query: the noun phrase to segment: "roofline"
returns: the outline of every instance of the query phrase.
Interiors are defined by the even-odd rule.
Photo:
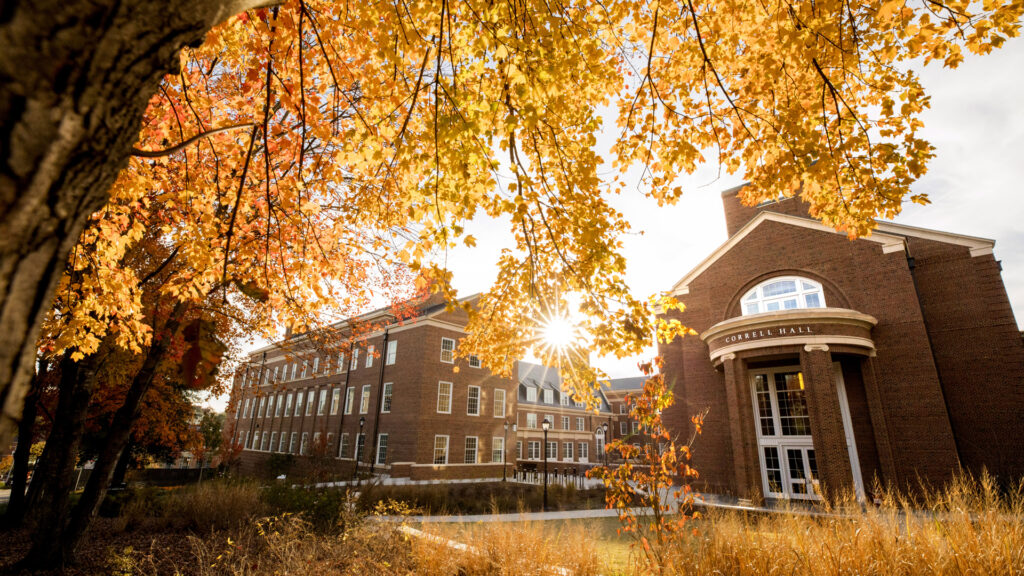
[[[750,184],[748,180],[738,185],[731,187],[721,192],[721,197],[731,196],[735,196],[741,189]]]
[[[887,233],[901,235],[968,247],[972,257],[985,255],[993,253],[995,243],[994,239],[985,238],[939,231],[886,221],[876,222],[877,230]]]
[[[688,287],[690,283],[735,246],[761,224],[766,221],[772,221],[845,236],[845,234],[821,223],[817,220],[768,211],[761,211],[756,215],[731,237],[714,251],[699,264],[674,284],[671,290],[672,295],[685,295],[689,293]],[[868,236],[861,237],[862,239],[882,244],[883,253],[889,253],[905,249],[905,240],[903,236],[882,232],[876,232]]]

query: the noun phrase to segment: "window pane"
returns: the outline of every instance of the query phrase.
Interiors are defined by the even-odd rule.
[[[787,299],[782,302],[784,309],[796,309],[798,306],[797,300],[794,298],[790,298],[792,299]]]
[[[774,378],[777,391],[777,400],[783,436],[807,436],[811,434],[809,418],[804,391],[800,384],[800,373],[777,373]]]
[[[755,314],[759,312],[759,307],[757,303],[749,303],[744,305],[744,314]]]
[[[771,302],[765,303],[765,310],[768,311],[777,311],[780,309],[780,305],[778,301],[775,301]]]
[[[807,308],[816,308],[821,307],[819,293],[811,293],[804,296],[805,300],[805,304]]]
[[[817,286],[806,281],[802,281],[801,286],[802,284],[802,289],[806,291],[818,290]]]
[[[769,491],[776,493],[782,493],[782,474],[777,447],[771,446],[763,446],[765,465],[769,487]]]
[[[791,293],[797,291],[796,282],[792,280],[784,280],[770,283],[762,287],[762,295],[766,298]]]

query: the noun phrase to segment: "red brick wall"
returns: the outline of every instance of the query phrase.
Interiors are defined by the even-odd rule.
[[[722,198],[725,212],[727,231],[729,238],[733,235],[755,216],[762,211],[768,211],[803,217],[809,217],[809,205],[797,197],[783,199],[767,204],[756,206],[745,206],[736,194],[736,189],[724,192]]]
[[[1024,476],[1024,348],[997,263],[992,255],[971,256],[968,248],[912,237],[909,241],[909,253],[915,260],[915,271],[922,306],[963,466],[978,474],[983,467],[1007,480]]]
[[[848,307],[874,316],[879,322],[872,334],[879,353],[873,362],[892,451],[899,455],[894,482],[913,482],[918,473],[939,480],[948,478],[956,464],[952,434],[928,340],[906,258],[902,252],[883,254],[879,244],[868,241],[852,242],[836,234],[765,221],[689,285],[689,294],[683,297],[688,309],[679,318],[684,324],[701,332],[721,321],[738,314],[738,300],[752,285],[781,271],[823,280],[827,305]],[[665,416],[680,431],[689,430],[689,416],[704,408],[711,408],[695,452],[695,464],[710,484],[736,490],[723,375],[710,365],[707,346],[695,336],[660,348],[669,378],[678,381],[678,403]]]

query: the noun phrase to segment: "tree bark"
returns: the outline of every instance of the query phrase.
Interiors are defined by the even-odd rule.
[[[49,363],[45,360],[40,360],[37,372],[32,381],[30,391],[26,397],[24,410],[18,428],[18,442],[14,455],[14,460],[11,478],[11,492],[3,523],[7,527],[12,528],[20,526],[24,517],[26,497],[27,482],[30,453],[34,437],[36,416],[39,398],[43,383],[48,374]]]
[[[0,255],[0,445],[6,444],[14,433],[29,388],[40,326],[69,256],[90,214],[106,204],[109,188],[128,161],[144,111],[164,75],[178,70],[178,54],[185,45],[198,45],[212,26],[236,13],[265,4],[267,0],[6,0],[0,4]]]
[[[114,415],[108,434],[81,497],[72,512],[70,521],[58,531],[42,532],[36,531],[33,536],[33,544],[22,565],[33,569],[62,567],[73,562],[78,543],[96,514],[107,492],[115,469],[130,438],[131,430],[139,415],[143,398],[155,378],[159,364],[163,359],[180,325],[185,305],[179,302],[175,307],[163,329],[164,337],[154,340],[140,369],[133,378],[124,402]]]
[[[53,425],[44,450],[37,464],[26,500],[26,518],[34,533],[51,534],[64,526],[69,510],[70,495],[75,479],[74,470],[78,455],[78,448],[84,429],[88,406],[96,379],[92,358],[76,363],[66,354],[60,362],[60,378],[58,402]]]

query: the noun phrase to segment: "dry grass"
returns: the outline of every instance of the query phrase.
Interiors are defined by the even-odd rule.
[[[891,493],[884,498],[882,506],[851,510],[848,503],[830,510],[835,516],[814,517],[795,510],[780,514],[754,516],[737,513],[712,512],[700,523],[697,535],[677,544],[669,573],[686,574],[719,573],[741,575],[780,574],[830,575],[839,574],[893,574],[900,575],[939,574],[1024,575],[1024,486],[1019,485],[1002,494],[989,477],[977,481],[962,477],[942,492],[928,491],[915,503]]]

